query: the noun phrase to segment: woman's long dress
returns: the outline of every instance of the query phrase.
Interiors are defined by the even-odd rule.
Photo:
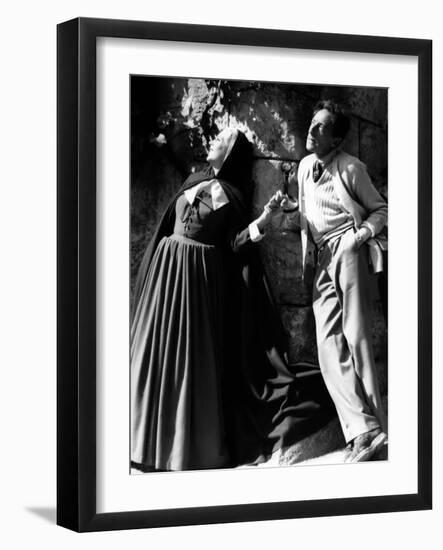
[[[155,252],[137,305],[131,330],[131,461],[143,470],[177,470],[217,468],[229,465],[230,459],[228,451],[222,399],[224,308],[227,298],[226,291],[224,251],[232,235],[233,208],[229,203],[216,210],[212,209],[210,196],[203,192],[191,206],[182,194],[176,202],[176,218],[173,235],[162,238]]]

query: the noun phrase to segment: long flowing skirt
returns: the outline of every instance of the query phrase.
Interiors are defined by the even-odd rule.
[[[226,297],[222,254],[217,247],[200,243],[175,234],[160,241],[149,269],[131,329],[131,461],[145,470],[179,470],[223,467],[229,463],[224,422],[221,383],[223,360],[223,304]]]

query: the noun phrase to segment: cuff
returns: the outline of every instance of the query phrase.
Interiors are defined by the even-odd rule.
[[[248,227],[249,229],[250,237],[252,242],[257,242],[263,239],[264,235],[265,234],[261,233],[256,223],[257,222],[251,222]]]

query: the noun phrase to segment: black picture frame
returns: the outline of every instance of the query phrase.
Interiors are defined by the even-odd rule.
[[[122,529],[311,517],[430,509],[432,505],[432,236],[432,172],[432,42],[428,40],[242,28],[100,19],[78,18],[58,25],[57,94],[57,179],[58,183],[57,222],[58,238],[57,289],[57,425],[57,524],[80,532]],[[115,513],[96,513],[96,500],[96,295],[96,37],[126,38],[318,50],[415,56],[418,61],[418,295],[418,465],[416,493],[383,496],[201,507],[160,510],[123,511]]]

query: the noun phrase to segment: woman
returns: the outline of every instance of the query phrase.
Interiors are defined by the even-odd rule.
[[[136,282],[131,333],[131,381],[132,465],[144,471],[219,468],[259,460],[270,453],[275,445],[266,439],[275,428],[275,419],[288,396],[287,387],[294,381],[280,358],[284,351],[284,340],[279,319],[275,313],[251,239],[255,231],[257,239],[283,199],[279,193],[271,199],[260,217],[253,224],[247,225],[248,199],[250,195],[251,146],[243,133],[233,129],[224,129],[212,144],[207,159],[210,166],[205,172],[191,175],[168,207],[144,256]]]

